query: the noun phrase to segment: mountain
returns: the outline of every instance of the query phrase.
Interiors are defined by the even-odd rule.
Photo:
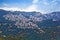
[[[5,22],[10,23],[15,23],[13,24],[17,26],[18,23],[20,27],[21,26],[23,26],[19,24],[23,24],[25,26],[30,26],[31,24],[31,26],[35,25],[33,26],[39,27],[38,25],[39,23],[41,27],[41,24],[45,26],[46,26],[47,23],[47,27],[49,24],[51,26],[55,24],[57,25],[60,25],[60,24],[58,24],[59,21],[60,23],[60,12],[55,12],[44,14],[43,14],[39,12],[27,12],[15,11],[8,11],[0,9],[0,22],[3,22],[1,23]],[[33,24],[34,25],[32,25],[32,24]],[[55,22],[56,22],[56,23],[55,23]]]
[[[59,29],[60,31],[60,12],[55,12],[44,14],[43,14],[39,12],[34,12],[36,11],[32,12],[25,12],[21,11],[23,12],[19,11],[8,11],[0,9],[0,34],[3,38],[4,40],[6,36],[7,39],[6,40],[8,39],[9,40],[8,38],[10,38],[12,37],[14,40],[16,36],[18,40],[19,40],[20,36],[23,40],[48,40],[52,39],[50,38],[54,36],[53,34],[56,34],[57,35],[56,38],[58,40],[60,39],[59,36],[60,38],[59,34],[60,36],[59,32],[60,33]],[[51,35],[52,35],[53,36],[51,36]],[[54,37],[54,38],[55,38],[56,37]],[[24,38],[25,39],[23,39],[23,38]],[[12,39],[10,39],[10,40],[11,40]]]
[[[59,20],[60,20],[60,12],[51,12],[53,13],[46,14],[44,15],[48,18],[47,19]]]

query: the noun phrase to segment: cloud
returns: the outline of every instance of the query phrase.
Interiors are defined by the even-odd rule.
[[[50,3],[53,3],[57,1],[58,0],[54,0]]]
[[[28,11],[36,11],[37,9],[37,5],[33,5],[35,4],[31,5],[25,9]]]
[[[34,4],[38,2],[40,0],[33,0],[33,2]]]
[[[50,12],[56,10],[60,10],[58,9],[60,8],[56,9],[55,10],[57,3],[56,1],[58,0],[54,0],[48,1],[50,0],[46,1],[48,0],[40,0],[42,1],[38,0],[32,0],[32,4],[28,6],[25,8],[21,7],[23,8],[17,7],[13,7],[8,4],[4,3],[2,4],[5,6],[1,7],[0,8],[1,9],[7,10],[10,11],[8,10],[17,11],[24,11],[28,12],[35,11],[40,12],[44,14],[48,12]],[[39,5],[39,1],[40,3],[42,5]]]
[[[49,5],[49,3],[48,2],[44,2],[44,5]]]
[[[32,5],[28,6],[26,9],[26,11],[37,11],[37,7],[38,5],[37,4],[39,0],[33,0],[32,3]]]
[[[16,7],[9,7],[9,5],[5,3],[3,3],[4,7],[0,7],[0,9],[8,10],[17,11],[28,11],[26,12],[31,11],[37,11],[37,7],[38,5],[37,4],[39,0],[32,0],[32,4],[23,9]]]
[[[50,0],[44,0],[41,2],[45,5],[49,5],[56,4],[56,2],[57,0],[48,1]]]
[[[9,11],[18,11],[22,9],[15,7],[1,7],[0,9],[8,10]]]
[[[16,7],[0,7],[0,9],[3,9],[9,11],[26,11],[27,12],[36,11],[36,10],[33,5],[31,6],[27,7],[29,8],[23,9]]]
[[[6,3],[1,4],[5,7],[10,6]]]

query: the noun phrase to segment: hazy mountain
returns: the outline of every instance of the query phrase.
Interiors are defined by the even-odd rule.
[[[26,29],[26,28],[31,29],[32,28],[32,29],[38,29],[38,30],[41,30],[40,28],[49,28],[49,27],[56,27],[56,26],[60,26],[60,12],[53,12],[48,14],[43,14],[39,12],[21,12],[21,11],[5,11],[5,10],[0,9],[0,26],[1,26],[0,30],[3,30],[5,34],[7,31],[9,35],[10,32],[13,32],[13,35],[16,32],[17,33],[20,30],[21,27],[22,29]],[[42,30],[43,33],[43,30]],[[11,31],[9,32],[9,31]],[[5,29],[6,29],[6,30]],[[4,30],[5,30],[5,31]],[[14,30],[15,30],[15,31]],[[13,31],[14,31],[14,32]]]
[[[51,12],[53,13],[46,14],[44,15],[48,18],[47,19],[59,20],[60,20],[60,12]]]
[[[51,33],[55,32],[53,33],[57,32],[56,33],[60,32],[59,29],[60,31],[60,12],[53,12],[48,14],[47,12],[47,14],[43,14],[39,12],[28,12],[14,11],[8,11],[0,9],[0,33],[2,37],[6,37],[6,35],[17,35],[15,36],[19,38],[21,35],[27,38],[27,40],[29,39],[30,40],[46,40],[50,39],[51,35],[54,35],[49,33],[53,32]],[[60,39],[59,36],[60,34],[57,34],[58,39]]]

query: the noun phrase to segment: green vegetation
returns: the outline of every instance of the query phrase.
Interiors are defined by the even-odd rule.
[[[22,32],[16,35],[10,35],[12,34],[8,35],[5,35],[0,37],[0,40],[59,40],[60,38],[59,39],[60,35],[59,37],[60,33],[58,31],[60,28],[56,27],[57,28],[41,28],[46,32],[44,33],[40,33],[39,30],[35,30],[35,33],[34,30],[32,34],[30,33]],[[57,30],[57,31],[56,32],[56,30]]]

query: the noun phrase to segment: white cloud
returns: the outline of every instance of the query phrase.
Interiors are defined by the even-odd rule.
[[[35,4],[33,4],[24,9],[24,11],[30,12],[33,11],[37,11],[37,5]]]
[[[45,5],[49,5],[56,4],[56,1],[58,0],[52,0],[51,2],[47,2],[50,0],[44,0],[41,2]]]
[[[25,9],[28,11],[36,11],[37,7],[37,5],[32,5],[28,7]]]
[[[7,7],[9,5],[6,3],[1,4],[5,7]]]
[[[0,9],[3,9],[9,11],[24,11],[28,12],[35,11],[44,13],[46,12],[44,12],[40,9],[39,11],[38,8],[38,1],[40,0],[33,0],[32,3],[32,5],[28,6],[24,9],[23,9],[16,7],[8,7],[8,5],[7,4],[3,4],[6,5],[4,7],[0,7]]]
[[[9,11],[21,11],[30,12],[35,11],[43,13],[41,14],[45,14],[47,13],[41,10],[35,10],[37,9],[33,7],[36,5],[33,6],[32,4],[32,6],[26,9],[22,9],[15,7],[4,7],[0,8],[1,9],[3,9]]]
[[[38,5],[37,4],[39,0],[33,0],[32,3],[32,5],[28,6],[26,9],[26,11],[37,11],[37,7]]]
[[[40,0],[33,0],[33,2],[34,4],[38,2]]]
[[[53,3],[57,1],[58,0],[54,0],[50,3]]]
[[[15,7],[1,7],[0,9],[2,9],[10,11],[12,10],[13,11],[20,11],[22,9]]]
[[[2,8],[1,6],[0,9],[8,10],[17,11],[37,11],[37,7],[38,5],[37,4],[39,0],[33,0],[32,3],[32,5],[28,6],[24,9],[23,9],[16,7],[8,7],[8,4],[4,3],[3,2],[4,7]]]
[[[24,9],[23,9],[16,7],[0,7],[0,9],[3,9],[9,11],[26,11],[27,12],[36,11],[36,8],[35,10],[34,5],[30,6],[28,8]]]
[[[22,9],[17,7],[0,7],[0,9],[3,9],[9,11],[21,11],[30,12],[35,11],[44,13],[43,12],[42,10],[37,10],[37,5],[32,5],[28,6],[26,9]]]
[[[49,3],[48,2],[44,2],[44,5],[49,5]]]

